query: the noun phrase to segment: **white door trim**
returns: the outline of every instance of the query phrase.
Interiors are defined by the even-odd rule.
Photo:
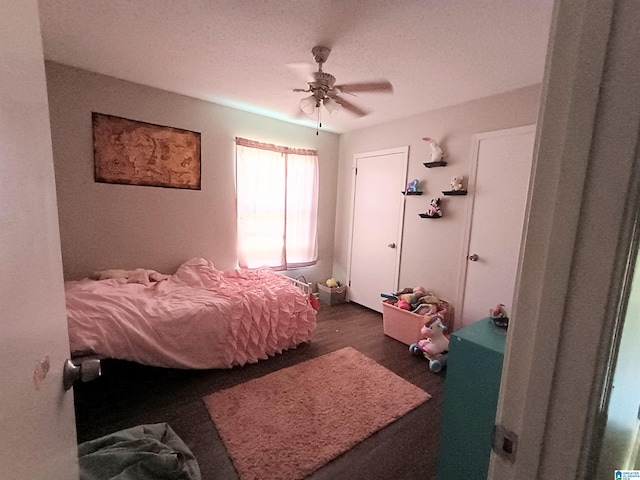
[[[358,160],[362,158],[395,154],[404,154],[404,168],[403,177],[406,181],[408,170],[408,165],[409,145],[394,148],[354,154],[352,166],[351,201],[351,206],[349,228],[349,246],[347,262],[347,274],[348,282],[351,282],[351,269],[353,241],[353,229],[355,216],[356,190],[356,171]],[[398,290],[399,275],[402,245],[405,205],[405,198],[401,203],[399,215],[397,243],[394,273],[394,282],[393,280],[394,289]],[[347,299],[349,290],[347,288]]]
[[[460,312],[456,316],[454,329],[458,328],[462,317],[465,293],[465,287],[469,263],[466,259],[470,252],[471,229],[475,203],[475,189],[478,167],[478,159],[481,142],[487,139],[512,136],[535,132],[536,125],[525,126],[480,133],[472,136],[472,152],[470,170],[467,189],[471,198],[467,205],[463,236],[463,247],[462,251],[465,258],[462,263],[459,275],[455,305],[460,305]]]
[[[638,156],[640,124],[640,82],[637,75],[640,55],[640,32],[634,24],[640,16],[640,3],[634,0],[556,0],[534,156],[535,169],[514,325],[509,326],[497,421],[519,436],[514,463],[492,454],[489,479],[545,480],[559,478],[590,478],[589,465],[596,415],[602,393],[608,357],[615,333],[612,322],[620,305],[624,273],[631,245],[633,216],[640,193],[640,160]]]

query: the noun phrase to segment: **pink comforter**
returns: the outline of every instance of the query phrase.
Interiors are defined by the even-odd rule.
[[[154,275],[144,275],[145,281],[128,283],[125,279],[67,281],[65,285],[71,351],[75,354],[93,353],[155,366],[198,369],[224,368],[256,362],[310,340],[316,326],[316,311],[311,307],[308,296],[282,276],[268,269],[219,271],[206,259],[193,259],[180,266],[174,275],[163,277],[158,281],[148,281]]]

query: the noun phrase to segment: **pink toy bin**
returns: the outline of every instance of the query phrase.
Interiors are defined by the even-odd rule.
[[[420,330],[425,322],[425,317],[399,308],[392,304],[387,302],[383,302],[383,328],[384,334],[397,340],[407,345],[416,344],[421,337]],[[439,305],[438,311],[443,317],[443,323],[447,328],[447,333],[450,333],[453,326],[453,310],[450,304],[445,301],[441,301]]]

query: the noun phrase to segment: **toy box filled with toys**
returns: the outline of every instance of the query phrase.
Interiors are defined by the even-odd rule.
[[[452,306],[446,301],[439,298],[431,292],[427,292],[423,287],[406,288],[406,289],[391,295],[381,294],[383,298],[383,330],[385,334],[407,345],[417,343],[421,338],[421,328],[432,319],[439,318],[449,334],[453,326],[454,314]]]

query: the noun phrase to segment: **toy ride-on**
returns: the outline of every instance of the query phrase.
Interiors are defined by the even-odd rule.
[[[410,345],[409,348],[410,353],[417,356],[422,356],[429,361],[429,370],[438,374],[446,365],[449,340],[444,333],[446,327],[439,318],[424,317],[427,321],[421,329],[421,334],[423,338],[416,343]]]

